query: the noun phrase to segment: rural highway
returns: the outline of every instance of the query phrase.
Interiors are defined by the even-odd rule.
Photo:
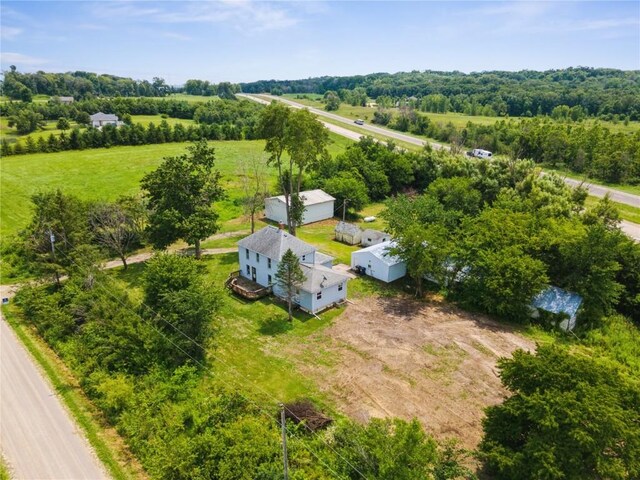
[[[621,203],[640,208],[640,195],[631,194],[602,186],[568,178],[564,178],[565,183],[574,186],[582,184],[588,189],[591,195],[602,198],[609,192],[612,200]],[[319,109],[311,107],[286,99],[261,93],[260,97],[254,95],[244,94],[238,94],[241,96],[265,104],[269,104],[271,100],[276,100],[282,102],[295,108],[305,108],[321,117],[329,118],[349,125],[353,125],[353,120]],[[413,136],[396,132],[369,124],[358,125],[358,128],[399,140],[418,146],[422,146],[429,144],[436,149],[450,149],[447,145],[422,140]],[[362,135],[352,131],[346,130],[350,133],[343,135],[349,138],[358,140]],[[342,135],[343,134],[338,131],[333,128],[340,128],[332,124],[324,122],[329,130]]]
[[[640,208],[640,196],[601,186],[564,177],[564,182],[574,187],[581,184],[588,189],[591,195],[602,198],[608,193],[613,201]],[[279,101],[295,108],[305,108],[321,117],[329,118],[353,126],[353,121],[347,118],[289,100],[274,96],[263,94],[259,96],[247,94],[237,94],[239,96],[267,105],[273,100]],[[357,126],[358,128],[399,140],[418,146],[423,146],[429,143],[434,149],[450,149],[447,145],[430,142],[411,136],[381,128],[373,125],[366,124]],[[322,122],[330,131],[356,141],[366,135],[326,122]],[[626,221],[622,221],[619,227],[629,236],[640,243],[640,225]]]
[[[83,435],[61,403],[54,390],[34,364],[31,358],[4,319],[0,317],[0,449],[9,466],[13,478],[20,480],[60,480],[105,479],[109,478],[88,444]]]

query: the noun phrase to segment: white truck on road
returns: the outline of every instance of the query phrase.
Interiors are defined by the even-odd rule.
[[[474,149],[466,154],[470,155],[469,156],[477,158],[492,158],[492,152],[482,149]]]

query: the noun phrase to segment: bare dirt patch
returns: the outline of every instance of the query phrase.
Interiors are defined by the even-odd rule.
[[[442,439],[452,437],[458,438],[466,448],[475,448],[481,438],[483,409],[502,401],[506,393],[497,375],[496,361],[499,357],[508,356],[517,348],[534,349],[534,343],[516,332],[481,315],[469,313],[446,304],[420,302],[406,296],[389,298],[369,297],[360,299],[335,320],[332,326],[316,334],[303,345],[294,343],[289,346],[287,354],[295,358],[302,373],[314,379],[321,390],[335,401],[339,409],[354,419],[364,422],[373,417],[395,416],[407,419],[418,418],[427,431]]]

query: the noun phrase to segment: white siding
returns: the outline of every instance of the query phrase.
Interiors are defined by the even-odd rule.
[[[303,217],[302,224],[306,224],[328,219],[332,218],[334,214],[334,200],[312,205],[306,207]],[[277,198],[269,198],[265,200],[265,214],[267,219],[277,222],[281,222],[286,224],[286,208],[284,202],[283,202]]]
[[[317,293],[310,294],[313,304],[313,313],[318,312],[331,305],[342,301],[346,299],[347,291],[347,281],[346,279],[342,284],[336,285],[323,289],[321,299],[317,299]],[[342,291],[339,290],[339,285],[342,285]]]
[[[406,275],[406,265],[403,261],[390,266],[375,255],[373,253],[365,251],[356,251],[351,254],[351,267],[360,266],[365,268],[367,275],[388,283],[401,278]]]
[[[251,268],[256,267],[256,282],[263,286],[269,286],[268,277],[270,274],[272,278],[272,283],[275,282],[275,273],[278,267],[278,262],[273,260],[271,262],[271,268],[269,268],[268,258],[263,255],[259,255],[259,261],[256,257],[256,252],[249,250],[249,258],[247,259],[246,255],[247,249],[239,247],[239,256],[240,272],[243,277],[250,279],[252,279]],[[249,266],[249,272],[247,272],[247,266]]]

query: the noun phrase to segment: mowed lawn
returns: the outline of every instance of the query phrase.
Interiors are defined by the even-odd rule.
[[[127,146],[77,151],[10,156],[3,158],[0,167],[0,236],[16,233],[28,224],[31,214],[30,198],[34,193],[58,189],[87,200],[113,200],[121,195],[131,195],[139,192],[139,182],[144,175],[158,166],[163,157],[184,153],[189,143],[169,143],[156,145]],[[242,209],[238,201],[240,194],[240,184],[238,160],[247,157],[266,157],[264,150],[264,141],[218,141],[210,143],[216,148],[216,165],[223,175],[223,185],[229,197],[218,205],[220,220],[224,222],[242,216]],[[331,134],[330,154],[335,155],[343,151],[352,141]],[[275,187],[275,170],[271,168],[272,183]]]

